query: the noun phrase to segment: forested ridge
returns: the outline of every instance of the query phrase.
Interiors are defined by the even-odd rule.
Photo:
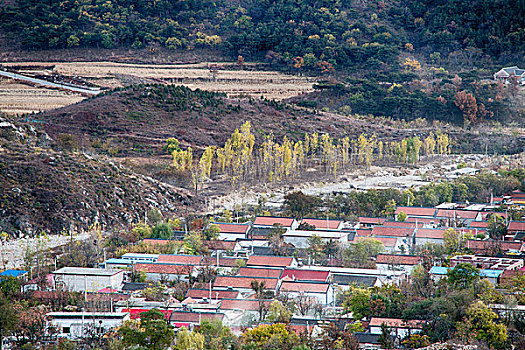
[[[205,47],[218,49],[235,59],[239,55],[249,59],[265,59],[277,65],[323,71],[334,68],[347,70],[396,68],[398,55],[407,43],[435,59],[449,57],[450,53],[487,60],[507,61],[512,58],[522,58],[524,50],[525,4],[508,0],[492,1],[422,1],[331,1],[247,0],[238,2],[203,0],[178,1],[174,0],[147,1],[143,0],[83,0],[75,1],[1,0],[0,5],[0,31],[10,39],[18,38],[22,49],[40,49],[78,47],[114,48],[119,47],[141,48],[159,46],[175,50]]]

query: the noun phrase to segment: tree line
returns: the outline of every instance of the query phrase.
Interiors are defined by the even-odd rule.
[[[403,138],[399,141],[386,141],[378,140],[377,136],[362,134],[355,140],[345,137],[341,139],[334,139],[328,134],[306,133],[303,140],[294,141],[285,136],[281,142],[276,141],[272,135],[266,135],[261,145],[256,145],[251,123],[247,120],[240,128],[234,131],[223,147],[217,148],[213,146],[206,147],[198,160],[194,161],[194,150],[190,147],[184,150],[179,147],[173,148],[173,144],[178,144],[177,139],[169,139],[166,148],[172,150],[173,165],[177,170],[191,173],[193,184],[196,190],[210,177],[214,168],[217,176],[226,175],[233,187],[253,181],[268,183],[279,183],[293,180],[305,174],[308,169],[315,168],[323,170],[326,175],[336,176],[356,165],[361,165],[368,169],[375,162],[402,164],[417,164],[422,155],[429,156],[450,154],[450,140],[448,135],[438,130],[435,135],[432,131],[425,137],[416,136]]]

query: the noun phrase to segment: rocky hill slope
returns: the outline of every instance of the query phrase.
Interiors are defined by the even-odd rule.
[[[156,208],[167,214],[175,214],[187,205],[194,204],[190,195],[184,190],[160,183],[146,176],[134,174],[129,170],[105,157],[77,152],[59,150],[52,139],[46,134],[37,130],[30,125],[15,123],[0,116],[0,216],[0,231],[4,231],[14,236],[25,234],[31,235],[42,231],[56,233],[72,228],[87,229],[97,221],[106,227],[119,228],[137,221],[151,208]]]

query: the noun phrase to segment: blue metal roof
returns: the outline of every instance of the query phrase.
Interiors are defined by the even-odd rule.
[[[429,272],[430,274],[443,275],[447,275],[448,270],[449,268],[447,267],[433,266]]]
[[[0,273],[0,276],[17,277],[25,274],[29,272],[27,271],[19,270],[15,270],[9,269]]]
[[[503,272],[503,270],[481,269],[483,270],[480,270],[480,277],[494,278],[498,278]]]
[[[500,270],[482,269],[481,271],[480,269],[480,277],[485,278],[483,277],[490,278],[498,278],[503,272],[504,271]],[[446,267],[433,266],[429,272],[430,274],[441,275],[447,275],[447,273],[449,269],[450,268]]]
[[[105,264],[116,264],[132,266],[132,260],[128,259],[114,258],[110,258],[105,261]]]

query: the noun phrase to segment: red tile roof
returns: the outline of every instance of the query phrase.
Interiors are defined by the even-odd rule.
[[[319,283],[297,282],[291,282],[285,281],[281,283],[280,292],[296,292],[319,293],[327,293],[329,287],[329,283]]]
[[[211,294],[213,299],[234,299],[238,297],[239,291],[233,290],[212,290]],[[193,288],[188,290],[186,296],[194,299],[198,299],[209,298],[210,293],[209,289],[193,289]]]
[[[411,222],[407,221],[385,221],[384,226],[393,227],[397,227],[414,228],[416,227],[416,223],[415,221]],[[419,227],[421,227],[425,224],[419,221],[418,221],[417,226]]]
[[[386,220],[386,218],[374,217],[359,217],[358,219],[359,223],[366,224],[373,224],[378,225],[383,224]]]
[[[341,220],[334,220],[318,219],[306,218],[301,221],[301,223],[312,225],[316,227],[316,229],[327,229],[334,230],[338,229],[342,222]]]
[[[245,224],[225,223],[216,223],[217,227],[218,225],[221,233],[229,233],[246,234],[250,227],[250,225],[249,224]]]
[[[359,237],[370,237],[372,233],[372,229],[356,229],[356,236]]]
[[[236,242],[234,241],[210,240],[212,241],[207,241],[203,242],[203,245],[207,247],[208,249],[213,250],[220,250],[225,251],[229,250],[231,251],[234,249]]]
[[[446,231],[443,229],[429,229],[419,228],[416,233],[416,238],[440,239],[443,239],[443,233]]]
[[[469,228],[487,228],[488,226],[488,222],[486,221],[473,221],[469,223]]]
[[[399,212],[403,212],[405,214],[409,216],[419,216],[434,217],[436,210],[435,208],[428,208],[399,206],[398,208],[397,206],[395,213],[398,214]]]
[[[375,236],[398,237],[405,237],[409,236],[410,238],[413,234],[414,230],[413,228],[398,227],[376,226],[375,226],[372,231],[372,235]]]
[[[278,224],[284,227],[289,227],[293,224],[294,220],[293,218],[275,217],[265,217],[259,216],[255,218],[254,225],[267,226],[273,226],[274,224]]]
[[[219,259],[219,266],[222,267],[237,267],[237,261],[242,261],[246,262],[247,259],[241,258],[233,258],[220,256]],[[217,264],[217,257],[204,257],[202,262],[201,263],[201,264],[206,265],[216,266]]]
[[[388,318],[372,317],[369,324],[370,328],[371,326],[380,327],[384,322],[387,326],[397,328],[404,328],[421,329],[425,321],[415,320],[409,320],[405,321],[405,320],[393,318]]]
[[[235,310],[254,311],[259,310],[259,300],[253,299],[225,299],[221,301],[220,310]],[[269,301],[264,301],[264,305],[267,307],[270,305],[271,301],[267,300]]]
[[[422,260],[422,258],[418,256],[406,255],[381,254],[379,254],[376,259],[376,263],[381,264],[405,265],[418,265]]]
[[[440,219],[435,218],[413,217],[407,217],[406,222],[413,222],[413,223],[417,222],[418,224],[422,223],[423,224],[436,224],[440,223]]]
[[[479,251],[490,250],[495,247],[497,247],[503,251],[515,250],[519,251],[523,251],[523,242],[510,242],[508,241],[498,242],[490,240],[473,240],[469,239],[466,243],[466,248],[474,251],[479,250]]]
[[[239,276],[254,277],[276,278],[280,278],[283,271],[283,269],[281,268],[267,268],[247,267],[241,267],[238,273]]]
[[[516,232],[521,231],[525,232],[525,221],[511,221],[508,226],[507,230],[512,232]]]
[[[278,278],[267,278],[253,277],[231,276],[217,276],[217,277],[213,285],[214,288],[229,288],[227,287],[246,289],[251,289],[251,283],[254,279],[259,282],[264,282],[266,289],[273,290],[276,288],[278,282]]]
[[[193,266],[183,265],[169,264],[147,263],[138,263],[133,266],[136,271],[143,271],[147,273],[169,274],[184,275],[189,275],[193,268]]]
[[[247,265],[250,266],[257,266],[280,267],[287,267],[292,265],[294,257],[267,256],[259,256],[253,255],[248,258]]]
[[[463,210],[443,209],[439,209],[437,212],[436,217],[451,218],[457,217],[455,218],[470,219],[475,219],[479,213],[478,211]]]
[[[286,277],[294,281],[313,281],[326,282],[329,275],[329,271],[301,270],[303,269],[285,269],[281,278],[282,280]]]
[[[164,255],[160,254],[158,259],[157,262],[162,263],[169,263],[183,265],[199,265],[202,259],[202,256],[192,255]]]

